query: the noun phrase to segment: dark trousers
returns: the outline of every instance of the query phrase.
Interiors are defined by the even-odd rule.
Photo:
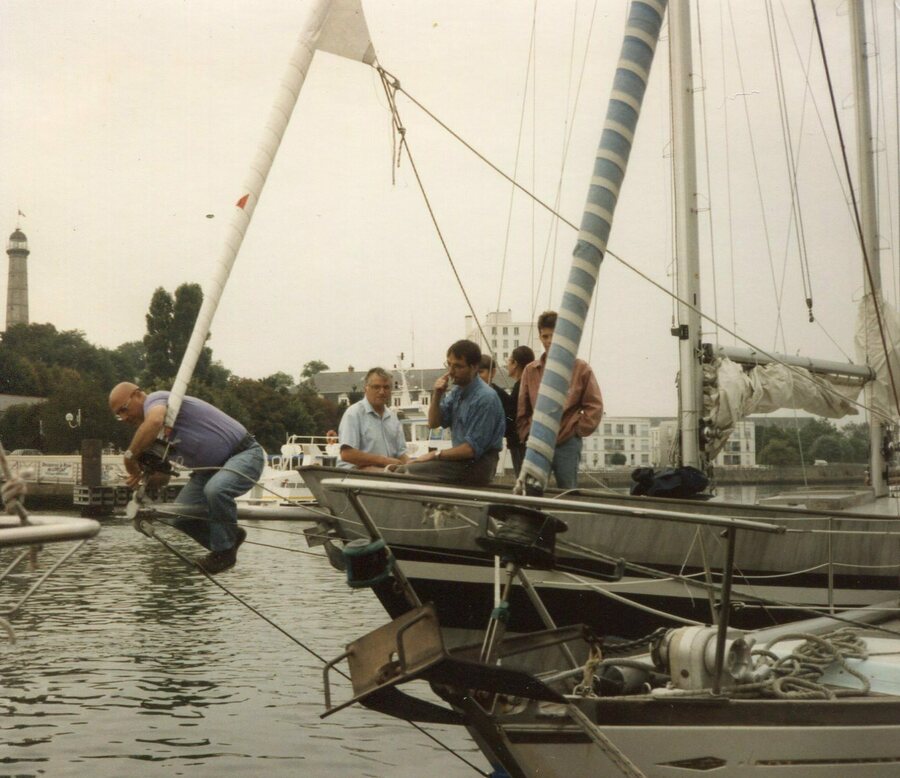
[[[521,467],[525,457],[526,447],[524,444],[519,444],[514,446],[508,446],[508,449],[511,456],[514,472],[517,477],[520,473]]]
[[[498,463],[499,451],[493,450],[485,453],[479,459],[454,461],[437,459],[422,463],[412,462],[404,466],[402,472],[440,482],[474,486],[484,486],[492,482]]]

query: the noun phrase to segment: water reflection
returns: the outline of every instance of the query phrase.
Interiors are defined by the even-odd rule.
[[[94,776],[149,775],[280,775],[421,776],[426,770],[439,770],[445,777],[472,775],[472,770],[406,724],[355,707],[323,722],[321,663],[155,542],[135,532],[128,523],[112,523],[46,582],[14,622],[19,642],[3,645],[0,705],[4,755],[0,762],[15,775]],[[368,591],[351,592],[324,559],[252,544],[256,541],[307,550],[303,537],[270,533],[253,524],[237,567],[219,580],[325,658],[341,653],[346,642],[385,622],[385,616]],[[468,759],[484,769],[484,761],[460,729],[429,727],[441,740],[463,750]],[[25,578],[9,583],[5,596],[17,596],[29,583]],[[179,546],[199,554],[190,544],[173,535]],[[49,547],[41,553],[49,557],[59,550]],[[274,528],[301,530],[280,522]]]

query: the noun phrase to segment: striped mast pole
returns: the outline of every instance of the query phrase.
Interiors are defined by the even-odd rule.
[[[169,398],[164,427],[164,432],[174,425],[190,380],[209,332],[212,321],[251,219],[317,49],[373,64],[375,56],[359,0],[311,0],[297,42],[279,86],[277,97],[268,117],[260,143],[241,188],[241,195],[233,209],[223,248],[213,276],[205,290],[203,301]]]
[[[592,296],[606,248],[615,209],[628,161],[666,6],[666,0],[634,0],[630,7],[621,51],[582,220],[564,293],[535,408],[525,457],[515,491],[519,493],[542,493],[548,480],[563,409]]]

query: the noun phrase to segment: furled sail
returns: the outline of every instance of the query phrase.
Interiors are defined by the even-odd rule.
[[[704,417],[710,424],[706,432],[706,452],[711,459],[721,450],[737,422],[754,413],[766,413],[785,408],[798,409],[827,418],[839,418],[857,414],[857,404],[864,381],[841,373],[838,367],[833,374],[811,372],[801,367],[774,362],[750,366],[739,364],[719,354],[703,367],[704,401]],[[895,309],[882,298],[877,315],[870,295],[866,295],[859,304],[855,337],[855,349],[858,362],[869,366],[872,395],[870,411],[886,420],[898,418],[897,404],[893,397],[892,380],[900,380],[900,317]]]
[[[704,367],[704,417],[712,426],[707,429],[705,450],[710,460],[721,450],[738,421],[754,413],[766,413],[785,408],[801,409],[822,417],[839,418],[858,413],[853,402],[861,392],[862,385],[859,380],[812,373],[806,369],[774,362],[748,368],[724,357],[718,357]]]
[[[548,479],[564,404],[588,311],[609,235],[614,212],[627,165],[666,6],[665,0],[636,0],[631,5],[620,55],[577,242],[535,408],[525,458],[516,488],[520,492],[532,488],[542,492]]]
[[[881,297],[877,313],[873,304],[871,294],[866,294],[861,301],[858,310],[855,344],[858,359],[863,360],[874,370],[875,376],[871,385],[871,411],[887,419],[898,420],[898,404],[895,398],[892,383],[900,381],[900,319],[896,310]],[[884,341],[882,337],[879,317],[884,330]]]

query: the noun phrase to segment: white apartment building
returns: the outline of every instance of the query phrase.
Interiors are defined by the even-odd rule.
[[[756,467],[755,423],[751,421],[740,421],[736,425],[724,447],[715,458],[714,463],[716,467],[731,466]],[[678,423],[674,420],[663,420],[651,430],[651,464],[660,467],[672,466],[673,461],[672,456],[675,450],[675,441]]]
[[[499,365],[504,366],[512,351],[520,345],[528,345],[539,357],[542,350],[534,321],[513,321],[511,310],[487,313],[480,332],[473,316],[465,316],[465,338],[477,343],[484,353],[493,352]]]
[[[591,436],[584,438],[581,457],[581,470],[602,469],[619,465],[630,467],[648,466],[652,464],[651,455],[651,420],[647,417],[604,417],[597,429]]]

